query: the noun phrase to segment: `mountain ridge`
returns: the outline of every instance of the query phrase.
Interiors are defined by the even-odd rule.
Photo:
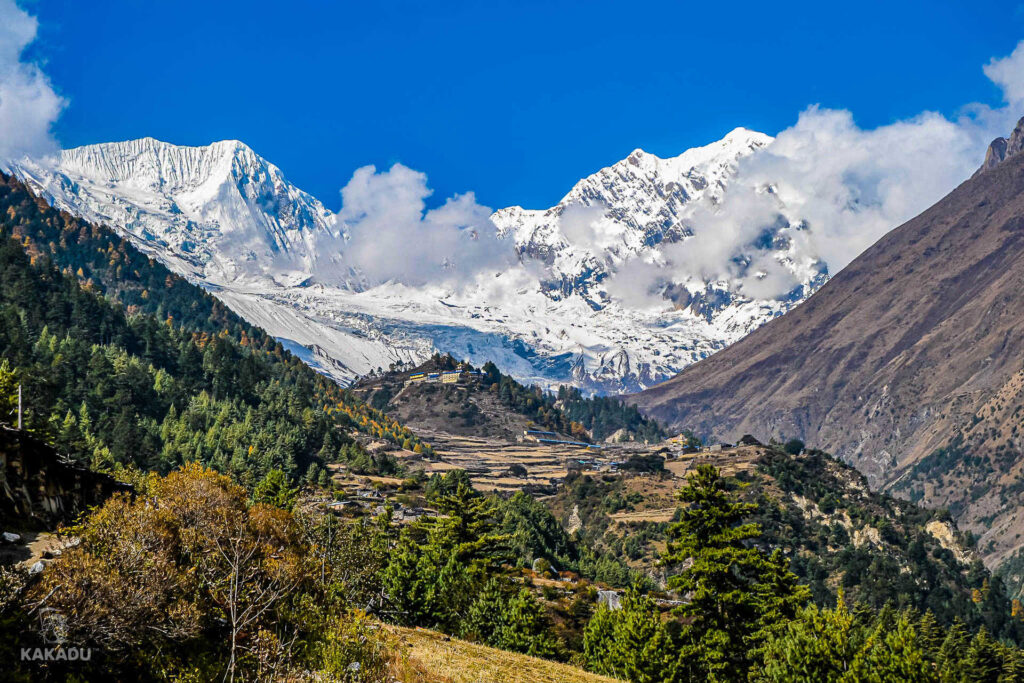
[[[743,128],[736,128],[719,141],[687,150],[675,157],[661,158],[637,148],[628,157],[579,180],[556,205],[547,209],[527,209],[517,206],[500,209],[491,216],[501,234],[514,236],[518,254],[560,265],[559,270],[573,278],[575,287],[561,288],[561,295],[579,293],[596,307],[608,303],[607,293],[596,291],[601,282],[611,274],[612,267],[662,242],[678,242],[693,234],[684,223],[696,202],[706,199],[712,204],[718,203],[740,159],[768,146],[774,140],[770,136]],[[580,208],[595,209],[584,218],[600,223],[590,244],[574,244],[562,222],[567,213]]]
[[[279,169],[236,140],[201,147],[182,147],[150,138],[64,150],[53,162],[28,160],[11,169],[40,195],[62,210],[114,227],[150,255],[214,293],[248,319],[270,331],[319,370],[346,384],[372,369],[398,361],[423,360],[435,352],[452,352],[477,364],[493,359],[522,381],[550,387],[569,383],[595,393],[617,393],[645,388],[725,346],[798,303],[827,279],[827,271],[785,237],[786,227],[758,250],[791,271],[799,287],[773,300],[748,297],[732,282],[676,272],[686,282],[664,287],[657,308],[623,303],[607,292],[609,277],[635,261],[657,257],[660,245],[689,239],[688,215],[699,205],[714,206],[736,172],[739,160],[768,146],[772,138],[740,127],[719,141],[664,160],[640,151],[577,182],[560,204],[547,210],[503,209],[492,214],[499,234],[510,238],[518,263],[505,272],[481,275],[457,288],[439,283],[413,288],[398,282],[368,283],[346,254],[347,225],[314,198],[288,183]]]
[[[962,526],[983,535],[980,548],[993,565],[1019,544],[1024,521],[1011,503],[1022,459],[1019,419],[1021,359],[1011,351],[1024,343],[1024,319],[1020,315],[1019,296],[1024,280],[1024,155],[1015,154],[969,179],[923,213],[885,235],[800,306],[760,328],[740,342],[631,399],[653,417],[728,441],[746,432],[800,439],[832,452],[865,473],[873,487],[888,487],[928,505],[951,507]],[[934,453],[955,450],[947,459],[935,460]],[[1024,121],[1014,132],[1018,140],[1024,131]]]
[[[332,214],[316,199],[287,182],[281,170],[238,140],[218,141],[206,146],[173,145],[150,137],[113,143],[103,143],[63,150],[53,163],[61,171],[55,174],[44,161],[18,164],[13,170],[56,206],[90,220],[118,227],[137,244],[160,259],[173,263],[181,274],[218,283],[267,274],[271,264],[279,270],[312,269],[316,261],[311,238],[318,232],[330,233]],[[242,226],[251,226],[250,235],[243,234]]]

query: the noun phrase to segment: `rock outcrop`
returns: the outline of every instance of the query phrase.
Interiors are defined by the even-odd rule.
[[[987,151],[986,156],[981,168],[976,172],[976,176],[991,169],[1024,150],[1024,118],[1021,118],[1009,138],[999,137],[992,141]]]

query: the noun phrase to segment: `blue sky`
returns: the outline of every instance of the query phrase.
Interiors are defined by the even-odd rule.
[[[999,105],[1001,91],[981,73],[983,64],[1010,53],[1024,35],[1024,6],[1006,2],[810,3],[478,2],[176,2],[41,0],[22,5],[39,19],[38,36],[26,56],[40,63],[67,106],[53,129],[63,147],[149,135],[181,145],[238,137],[281,168],[292,181],[337,209],[340,189],[360,165],[401,163],[427,173],[437,201],[456,192],[475,191],[480,202],[494,208],[514,204],[540,209],[554,204],[578,178],[626,156],[636,146],[665,157],[711,141],[740,125],[773,134],[792,125],[809,104],[850,110],[860,128],[873,128],[932,109],[952,118],[968,101]]]

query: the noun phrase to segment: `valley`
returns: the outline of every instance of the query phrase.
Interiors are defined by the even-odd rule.
[[[264,683],[1024,683],[1024,101],[1024,15],[996,3],[869,7],[748,3],[241,3],[0,3],[0,679],[17,683],[98,681]]]
[[[758,609],[783,599],[835,613],[839,588],[866,611],[898,604],[901,615],[928,614],[938,632],[961,627],[1017,643],[1024,627],[1001,578],[984,569],[970,540],[944,514],[870,491],[864,477],[821,452],[744,436],[737,445],[700,443],[691,433],[672,433],[628,403],[561,385],[555,392],[524,384],[489,360],[480,367],[438,352],[419,363],[396,360],[343,389],[209,294],[173,274],[112,232],[51,208],[11,177],[0,183],[0,256],[3,363],[0,367],[0,403],[6,410],[19,383],[24,387],[26,428],[88,472],[100,471],[119,491],[85,513],[53,548],[46,534],[21,538],[13,561],[39,558],[31,567],[0,568],[0,618],[16,632],[36,633],[27,609],[43,600],[60,612],[86,615],[69,626],[73,642],[103,643],[111,654],[88,671],[164,670],[165,660],[122,653],[142,639],[160,646],[173,667],[200,666],[207,672],[264,666],[256,649],[233,664],[224,642],[275,628],[310,648],[277,660],[297,672],[346,670],[354,661],[381,680],[438,681],[450,679],[438,658],[457,658],[469,672],[497,672],[528,665],[530,681],[541,675],[588,680],[617,670],[607,639],[638,619],[659,643],[690,636],[671,632],[684,612],[706,609],[683,584],[721,552],[712,545],[696,545],[703,564],[667,560],[703,515],[738,516],[745,539],[725,541],[750,574],[738,593]],[[258,626],[233,631],[219,605],[236,605],[224,577],[245,571],[245,600],[265,600]],[[16,482],[21,468],[5,446],[3,482]],[[999,661],[1014,661],[1016,648],[1000,644]],[[757,667],[760,654],[749,653],[738,666]],[[756,622],[746,619],[728,626],[747,633]],[[59,664],[45,669],[55,679],[68,669]],[[536,665],[509,652],[545,658]]]

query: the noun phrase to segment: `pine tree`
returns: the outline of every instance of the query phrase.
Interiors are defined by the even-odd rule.
[[[77,420],[73,412],[69,409],[66,413],[55,436],[55,440],[65,452],[79,452],[83,444],[78,427]]]
[[[841,593],[834,610],[822,610],[813,605],[803,611],[798,618],[788,623],[782,631],[769,640],[765,647],[760,667],[753,679],[767,683],[839,683],[845,680],[856,651],[854,619],[847,609]]]
[[[391,552],[388,564],[382,576],[382,586],[387,599],[385,612],[389,618],[401,624],[410,625],[423,625],[427,618],[425,606],[429,577],[421,576],[419,569],[423,551],[412,535],[412,529],[407,528],[400,536],[396,545]]]
[[[754,588],[757,602],[760,606],[757,630],[748,638],[751,648],[756,658],[765,641],[797,616],[810,599],[810,591],[806,586],[799,584],[796,575],[789,569],[789,561],[777,548],[766,560],[760,578]]]
[[[279,469],[271,469],[257,485],[253,494],[253,502],[266,504],[290,511],[298,495],[298,489],[290,488],[286,473]]]
[[[880,683],[932,683],[938,680],[934,667],[927,660],[918,640],[918,636],[907,612],[903,612],[890,624],[880,619],[874,629],[851,663],[849,673],[843,678],[844,682],[876,681]]]
[[[614,640],[615,628],[617,621],[617,614],[602,604],[594,613],[588,622],[584,630],[584,639],[583,643],[584,661],[589,670],[606,675],[617,676],[611,658],[611,652]]]
[[[550,623],[544,609],[528,589],[522,588],[512,598],[505,603],[501,612],[500,624],[489,644],[499,648],[540,657],[554,657],[558,651],[558,646],[550,631]]]
[[[956,618],[948,631],[939,650],[938,659],[938,669],[942,683],[960,683],[964,678],[966,671],[964,667],[964,656],[970,642],[970,638],[962,621]]]
[[[584,633],[584,656],[589,668],[596,672],[635,683],[656,683],[673,680],[678,666],[674,653],[675,647],[652,599],[634,586],[625,593],[621,601],[620,609],[614,610],[602,605],[592,618]]]
[[[1013,648],[1008,648],[1004,661],[1003,673],[999,683],[1024,683],[1024,654],[1019,649]]]
[[[13,424],[16,420],[18,379],[17,373],[11,366],[8,359],[4,358],[0,363],[0,421],[8,422]]]
[[[917,623],[916,628],[921,646],[926,656],[933,664],[937,663],[940,648],[945,634],[939,625],[933,613],[929,610],[924,613],[919,619]]]
[[[507,598],[506,591],[500,581],[496,578],[492,578],[482,588],[460,625],[460,635],[469,640],[490,644],[495,634],[502,625],[501,617]]]
[[[983,626],[972,640],[966,652],[962,656],[963,682],[968,683],[999,683],[1004,663],[1001,646],[989,634]]]
[[[329,488],[332,482],[331,477],[329,473],[325,468],[319,472],[317,483],[324,488]]]
[[[461,619],[468,611],[487,576],[492,575],[507,557],[507,538],[495,532],[496,514],[493,501],[485,498],[467,486],[464,481],[459,481],[453,491],[439,495],[435,503],[444,516],[424,519],[403,530],[383,579],[385,589],[403,623],[439,628],[448,632],[459,632]]]
[[[806,601],[808,594],[789,573],[780,553],[769,558],[752,543],[762,534],[759,525],[743,521],[756,510],[756,505],[739,501],[717,469],[709,465],[701,465],[678,495],[685,505],[680,511],[680,521],[669,528],[670,539],[663,563],[684,568],[669,580],[669,586],[688,597],[687,603],[675,609],[684,622],[680,660],[697,675],[712,680],[739,680],[745,676],[760,644],[777,623]]]

